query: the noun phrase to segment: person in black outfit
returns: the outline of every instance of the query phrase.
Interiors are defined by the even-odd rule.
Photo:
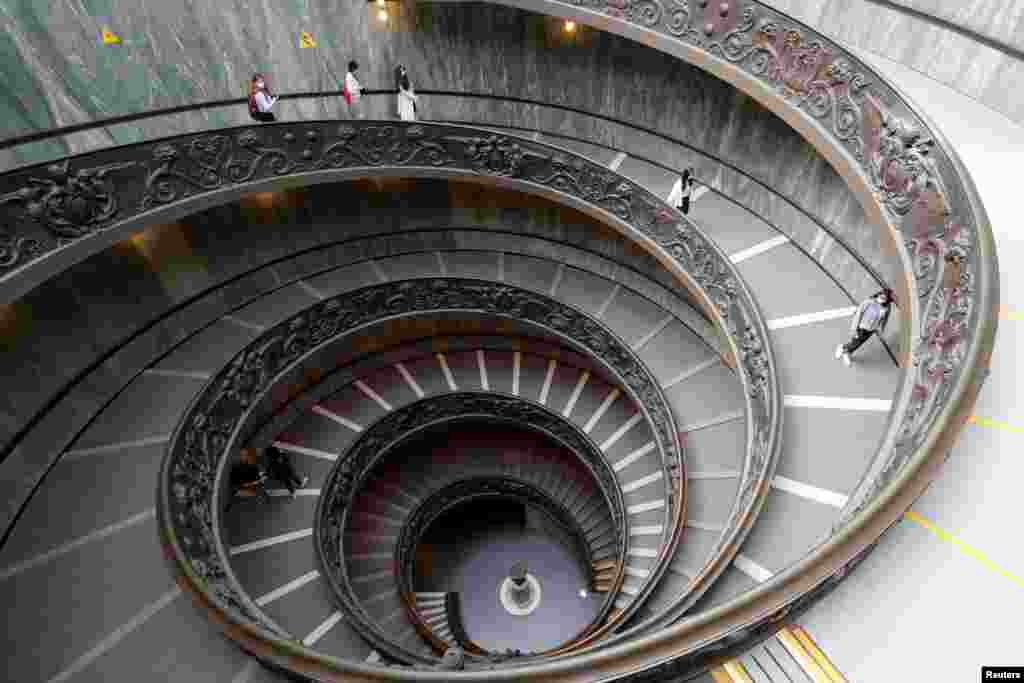
[[[681,179],[681,193],[677,208],[685,215],[689,213],[694,182],[692,170],[688,168],[684,170]]]
[[[282,483],[287,487],[293,498],[297,495],[296,490],[304,486],[309,481],[309,477],[299,477],[287,454],[273,446],[269,446],[265,452],[269,475]]]
[[[255,462],[249,449],[243,449],[240,462],[231,466],[229,477],[232,493],[232,497],[227,507],[228,510],[238,498],[245,496],[246,492],[258,494],[265,502],[270,502],[270,497],[263,485],[266,480],[266,475]]]

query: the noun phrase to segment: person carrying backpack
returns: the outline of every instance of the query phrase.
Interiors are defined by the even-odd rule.
[[[416,121],[416,103],[418,99],[414,92],[406,69],[402,64],[395,68],[395,76],[397,96],[397,111],[400,119],[404,121]]]
[[[263,75],[258,73],[253,76],[250,84],[250,88],[248,105],[250,116],[255,120],[262,122],[272,122],[277,119],[271,111],[278,98],[273,97]]]

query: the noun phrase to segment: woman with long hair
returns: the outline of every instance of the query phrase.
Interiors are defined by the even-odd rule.
[[[271,111],[278,98],[272,96],[269,87],[263,74],[256,73],[253,77],[250,84],[249,95],[249,110],[251,117],[255,120],[263,122],[272,122],[276,120],[275,115]]]
[[[395,76],[397,95],[397,109],[400,119],[404,121],[416,121],[416,103],[418,99],[413,90],[407,71],[403,65],[398,65],[395,70]]]
[[[362,87],[355,74],[359,68],[358,62],[352,59],[348,64],[348,68],[342,89],[342,95],[349,107],[350,117],[354,119],[361,119],[363,115],[361,103]]]

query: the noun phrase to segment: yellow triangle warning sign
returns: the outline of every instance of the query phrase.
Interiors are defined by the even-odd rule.
[[[300,48],[313,48],[317,47],[317,43],[314,40],[310,33],[303,31],[299,33],[299,40]]]
[[[103,29],[101,32],[101,40],[102,44],[107,45],[112,45],[121,43],[121,39],[108,29]]]

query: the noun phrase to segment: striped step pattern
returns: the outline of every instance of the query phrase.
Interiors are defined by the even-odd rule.
[[[831,357],[836,345],[847,339],[850,318],[860,300],[841,288],[819,264],[776,227],[735,202],[697,182],[688,216],[731,257],[757,298],[768,323],[785,396],[784,432],[780,462],[765,506],[738,557],[694,609],[710,608],[748,589],[800,558],[830,532],[847,498],[866,469],[885,424],[900,372],[875,340],[857,355],[861,360],[849,371]],[[666,388],[685,436],[688,465],[688,511],[684,538],[665,575],[636,618],[650,617],[666,606],[697,576],[718,541],[729,511],[721,502],[734,500],[747,429],[742,416],[742,395],[730,392],[734,379],[718,384],[726,389],[709,411],[701,400],[713,395],[715,382],[730,372],[709,354],[677,367],[675,375],[666,375]],[[671,202],[682,169],[672,172],[629,155],[630,139],[623,140],[623,150],[616,153],[580,145],[553,134],[538,134],[537,140],[588,153],[606,153],[609,166]],[[655,355],[641,347],[640,355],[659,373],[662,359],[685,356],[660,347]],[[827,245],[831,240],[822,233],[817,240]],[[683,389],[675,391],[672,382],[677,380]]]
[[[366,427],[387,414],[417,399],[455,390],[498,391],[542,402],[578,426],[599,444],[621,484],[630,518],[631,531],[626,562],[626,582],[615,606],[624,607],[635,596],[646,579],[671,522],[663,485],[664,473],[655,449],[651,430],[626,394],[592,371],[571,366],[534,353],[479,348],[447,352],[403,360],[356,381],[315,405],[309,418],[293,426],[277,443],[292,453],[323,452],[351,442]],[[608,528],[595,517],[585,519],[589,542],[609,543]],[[581,503],[585,501],[571,485],[556,490],[555,499]],[[552,480],[558,479],[549,464],[539,463],[536,469]],[[592,547],[594,561],[604,560],[608,547]],[[415,502],[406,496],[390,497],[391,509],[400,499],[405,508]],[[573,505],[580,512],[593,513],[596,508]],[[395,524],[390,524],[392,537],[397,531]]]
[[[714,683],[848,683],[847,679],[835,666],[803,628],[794,625],[785,627],[773,636],[759,644],[739,657],[711,670],[710,674]]]
[[[697,611],[717,605],[759,584],[798,560],[830,534],[844,504],[870,462],[884,429],[900,372],[876,340],[863,348],[853,369],[847,369],[832,357],[836,345],[846,340],[857,300],[838,286],[826,272],[777,229],[719,194],[709,191],[693,202],[689,216],[728,253],[756,297],[768,326],[778,367],[785,408],[781,456],[764,508],[736,558],[693,609]]]
[[[458,645],[448,622],[448,614],[446,602],[446,594],[442,592],[416,592],[414,596],[416,609],[422,620],[433,632],[436,636],[449,645]]]
[[[551,296],[597,317],[632,347],[663,386],[676,420],[686,433],[690,478],[687,486],[690,514],[687,533],[699,539],[681,544],[656,596],[661,604],[671,604],[708,559],[735,498],[746,444],[742,394],[734,375],[700,337],[653,300],[590,272],[516,254],[458,250],[382,258],[353,270],[349,277],[323,276],[306,284],[325,296],[387,278],[450,276],[492,277]],[[596,441],[612,464],[624,491],[631,530],[625,580],[615,608],[627,609],[648,580],[671,525],[665,478],[650,428],[622,392],[590,370],[570,366],[556,358],[541,358],[531,354],[474,349],[394,364],[314,407],[318,423],[327,420],[337,427],[332,438],[312,437],[323,452],[338,453],[369,423],[409,401],[439,392],[463,389],[500,391],[529,398],[563,414]],[[301,426],[291,430],[295,452],[308,445]],[[693,443],[700,445],[696,459],[693,455]]]
[[[678,422],[688,432],[686,448],[690,471],[688,541],[681,544],[672,564],[684,569],[664,575],[663,600],[671,601],[688,582],[686,571],[702,566],[734,498],[744,450],[741,394],[733,375],[699,336],[654,301],[594,273],[516,254],[475,251],[449,251],[378,258],[376,266],[350,266],[298,284],[291,289],[296,306],[309,306],[312,290],[321,298],[379,281],[381,272],[389,279],[443,275],[484,277],[488,275],[553,297],[597,317],[630,344],[662,384]],[[395,363],[315,406],[304,424],[294,424],[277,444],[304,460],[331,461],[372,421],[416,398],[459,389],[496,390],[535,400],[567,417],[600,444],[622,483],[632,530],[624,587],[617,599],[617,608],[628,607],[648,578],[670,523],[664,482],[651,431],[623,395],[597,374],[553,358],[542,358],[532,354],[473,349]],[[268,322],[274,318],[252,303],[239,316]],[[694,382],[710,391],[701,397],[688,390]],[[275,313],[279,316],[284,296],[277,296]]]

